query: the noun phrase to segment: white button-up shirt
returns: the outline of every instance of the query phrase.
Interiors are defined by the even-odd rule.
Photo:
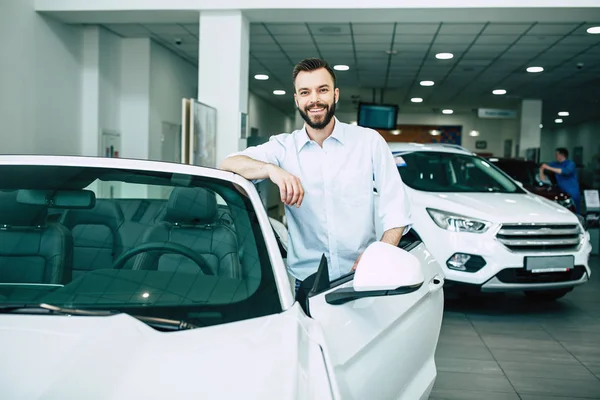
[[[324,142],[322,147],[309,138],[304,128],[291,133],[272,136],[268,142],[245,150],[234,155],[244,155],[263,162],[274,164],[299,178],[306,194],[299,209],[295,205],[285,207],[289,235],[287,260],[289,272],[297,279],[303,280],[317,271],[322,255],[327,257],[330,279],[335,279],[349,273],[355,261],[368,245],[380,239],[376,237],[375,223],[380,223],[384,232],[393,228],[406,227],[405,232],[410,228],[410,211],[405,189],[390,149],[380,134],[374,130],[342,123],[336,118],[333,132]],[[375,216],[374,186],[379,194],[378,216]]]

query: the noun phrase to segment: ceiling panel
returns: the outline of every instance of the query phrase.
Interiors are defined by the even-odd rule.
[[[381,35],[392,36],[394,31],[394,24],[390,23],[374,24],[355,23],[351,25],[355,35]]]
[[[405,34],[396,34],[394,39],[394,43],[398,44],[402,43],[411,44],[426,45],[430,43],[433,39],[433,34],[427,35]]]
[[[474,35],[482,31],[485,25],[486,24],[478,23],[471,24],[465,23],[467,24],[442,24],[439,34],[442,35],[465,35],[470,34]]]
[[[396,27],[396,34],[429,34],[433,35],[437,31],[439,24],[421,24],[399,23]]]
[[[485,35],[520,35],[526,32],[526,30],[533,24],[519,24],[521,23],[513,24],[508,24],[492,23],[487,26],[484,32]]]
[[[274,35],[308,35],[308,30],[305,24],[280,24],[270,23],[265,25],[267,31]]]
[[[354,42],[357,44],[384,44],[389,47],[391,44],[393,36],[391,35],[360,35],[354,34]]]
[[[349,35],[351,34],[350,27],[350,23],[340,24],[313,24],[309,24],[311,30],[313,34],[330,34],[335,35],[333,34]]]
[[[436,44],[468,44],[472,43],[475,39],[477,35],[438,35],[435,41]]]
[[[345,44],[351,44],[353,39],[351,35],[314,35],[314,38],[317,43],[321,44],[338,44],[336,43]]]
[[[477,39],[476,44],[481,45],[508,45],[516,41],[521,36],[517,35],[482,35]]]
[[[534,26],[529,33],[533,35],[547,35],[545,34],[554,35],[566,35],[571,31],[577,28],[577,24],[553,24],[541,23]]]

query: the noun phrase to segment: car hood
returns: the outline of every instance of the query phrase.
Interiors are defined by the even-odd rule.
[[[413,200],[423,206],[499,223],[521,222],[536,223],[578,223],[577,218],[573,213],[556,203],[531,193],[522,194],[488,193],[442,193],[420,192],[412,190]]]
[[[295,399],[299,366],[298,354],[300,343],[300,326],[292,311],[267,317],[205,328],[174,332],[159,332],[125,314],[106,317],[0,315],[0,385],[4,397],[14,399],[145,399],[156,398]]]

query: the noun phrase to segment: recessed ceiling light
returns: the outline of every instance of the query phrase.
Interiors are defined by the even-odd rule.
[[[472,130],[469,134],[471,135],[469,136],[476,137],[480,135],[480,132],[476,130]]]
[[[532,66],[534,67],[529,67],[527,68],[527,72],[532,73],[536,73],[543,72],[545,68],[537,66]]]
[[[555,123],[559,124],[564,122],[563,121],[562,119],[561,119],[555,119]]]
[[[440,135],[440,131],[439,131],[435,129],[434,130],[430,130],[429,132],[432,136],[436,136]]]
[[[451,109],[446,109],[442,110],[442,113],[448,115],[450,115],[454,113],[455,112]]]
[[[434,82],[433,81],[429,81],[425,80],[427,81],[421,81],[420,84],[422,86],[434,86]]]
[[[269,76],[265,74],[258,74],[253,77],[257,80],[268,80],[269,78]]]
[[[389,55],[394,55],[398,54],[398,50],[392,49],[388,50],[386,50],[385,53]]]
[[[335,65],[333,68],[338,71],[346,71],[350,69],[350,67],[346,65]]]
[[[587,33],[592,34],[600,34],[600,26],[595,26],[597,27],[591,27],[587,29]]]
[[[274,90],[273,93],[275,95],[284,95],[287,93],[283,90]]]
[[[439,53],[434,56],[438,59],[445,60],[451,59],[455,56],[451,53]]]
[[[392,130],[389,132],[393,135],[399,135],[401,134],[401,130],[397,129],[393,130]]]
[[[416,103],[422,103],[423,101],[423,99],[421,98],[411,98],[411,102]]]
[[[565,117],[569,116],[570,114],[570,113],[566,111],[562,111],[558,113],[558,116]]]
[[[541,130],[543,128],[543,124],[540,124],[539,127]]]
[[[503,95],[507,93],[507,91],[503,89],[495,89],[497,90],[493,90],[493,94],[496,95]]]

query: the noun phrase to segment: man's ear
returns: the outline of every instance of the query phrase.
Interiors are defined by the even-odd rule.
[[[297,96],[295,92],[294,95],[294,100],[296,107],[299,107],[297,99]]]
[[[334,97],[336,105],[337,104],[339,100],[339,88],[335,88]]]

